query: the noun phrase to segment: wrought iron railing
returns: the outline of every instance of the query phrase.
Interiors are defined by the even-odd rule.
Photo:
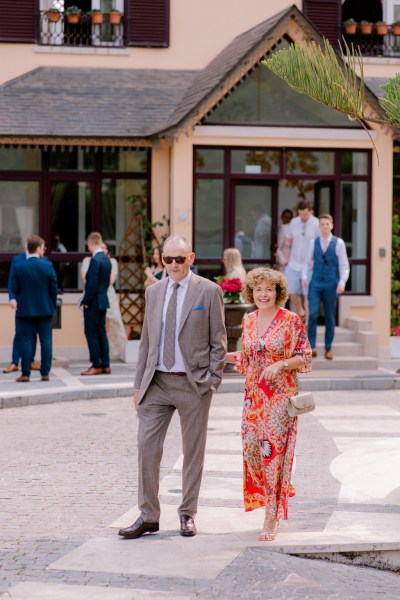
[[[78,15],[77,23],[71,23],[67,14],[62,12],[58,12],[58,19],[47,11],[40,11],[40,32],[39,43],[42,45],[61,46],[106,47],[122,47],[125,45],[124,36],[124,16],[120,13],[120,22],[116,24],[113,23],[113,17],[112,13],[102,13],[102,22],[98,24],[94,22],[95,14],[82,12]]]
[[[378,34],[375,24],[373,25],[371,33],[367,34],[362,33],[360,24],[358,24],[355,33],[348,34],[344,28],[343,31],[343,35],[348,44],[354,44],[355,47],[359,47],[363,56],[378,57],[400,57],[400,32],[395,34],[396,28],[390,25],[387,26],[387,33],[383,35]]]

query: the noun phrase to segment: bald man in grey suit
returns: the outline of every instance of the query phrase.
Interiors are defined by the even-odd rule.
[[[139,478],[138,503],[141,514],[134,524],[119,531],[119,535],[131,539],[159,530],[160,505],[158,496],[160,467],[165,436],[173,414],[177,410],[180,418],[184,459],[182,471],[182,501],[178,509],[180,520],[180,534],[188,537],[196,535],[195,519],[204,461],[208,418],[212,396],[221,383],[226,350],[226,334],[222,293],[220,287],[210,281],[191,272],[190,267],[194,261],[195,256],[188,241],[180,236],[172,236],[165,240],[162,257],[169,277],[147,288],[146,293],[146,308],[134,387],[134,402],[139,418],[138,445]]]

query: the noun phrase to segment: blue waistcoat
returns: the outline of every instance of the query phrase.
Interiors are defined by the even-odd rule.
[[[314,240],[314,266],[312,280],[317,284],[337,286],[339,279],[339,264],[336,252],[337,237],[333,236],[324,255],[321,248],[321,238],[319,237]]]

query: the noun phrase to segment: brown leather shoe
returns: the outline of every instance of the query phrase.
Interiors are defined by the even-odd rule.
[[[118,534],[126,539],[135,539],[142,536],[146,533],[154,533],[159,531],[159,523],[157,522],[152,523],[144,521],[142,517],[139,517],[131,526],[119,530]]]
[[[41,377],[41,381],[43,381],[48,382],[50,379],[48,375],[47,376],[43,376]]]
[[[111,369],[109,368],[103,368],[102,371],[103,374],[111,374]]]
[[[102,368],[97,368],[91,367],[86,370],[82,372],[81,373],[82,376],[84,376],[99,375],[103,373],[103,372]]]
[[[21,376],[16,379],[16,382],[30,382],[30,378],[26,376],[21,375]]]
[[[195,536],[197,533],[196,527],[194,522],[194,518],[188,515],[182,514],[180,517],[180,535],[187,537]]]
[[[315,358],[317,357],[317,352],[316,350],[312,350],[312,357]]]
[[[38,362],[36,361],[32,361],[30,369],[34,371],[40,370],[40,366]]]
[[[11,363],[8,367],[3,370],[3,373],[9,373],[14,372],[19,370],[18,366],[13,363]]]
[[[331,351],[332,350],[326,350],[324,355],[326,360],[331,360],[333,359],[333,355]]]

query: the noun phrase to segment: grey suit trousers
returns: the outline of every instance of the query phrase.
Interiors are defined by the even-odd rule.
[[[163,446],[168,427],[175,410],[177,410],[180,418],[183,451],[182,488],[182,500],[178,510],[178,514],[196,515],[203,468],[206,442],[208,417],[212,396],[212,390],[200,398],[195,392],[186,376],[176,376],[156,371],[152,381],[138,408],[139,427],[138,432],[138,454],[139,474],[138,503],[142,518],[147,522],[158,522],[160,517],[159,488],[160,467],[163,451]]]

